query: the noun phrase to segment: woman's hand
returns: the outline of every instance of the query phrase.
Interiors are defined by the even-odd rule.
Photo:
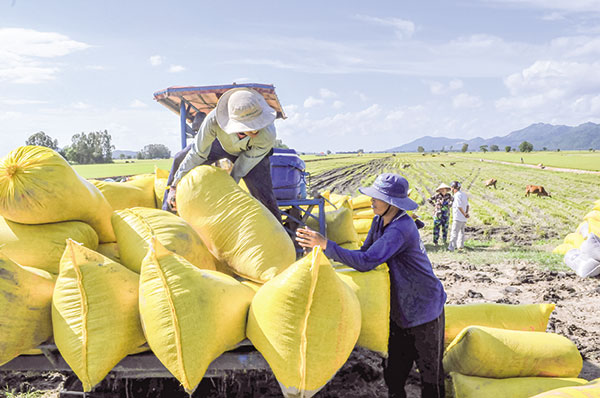
[[[298,228],[296,232],[296,240],[300,246],[304,248],[309,250],[316,246],[321,246],[322,249],[325,250],[327,245],[327,239],[319,233],[308,228]]]

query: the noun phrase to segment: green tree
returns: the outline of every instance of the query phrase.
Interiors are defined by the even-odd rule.
[[[533,145],[527,141],[523,141],[519,146],[519,150],[522,152],[531,152],[533,149]]]
[[[72,136],[72,144],[65,148],[64,152],[66,159],[72,162],[83,164],[112,163],[112,153],[114,146],[111,142],[111,137],[106,130],[102,131],[76,134]]]
[[[499,151],[499,149],[498,145],[497,145],[494,144],[490,146],[490,151],[495,152],[495,151]]]
[[[485,153],[488,151],[488,146],[486,145],[481,145],[480,148],[481,151]]]
[[[42,130],[29,137],[26,141],[26,145],[31,145],[42,146],[50,148],[54,150],[58,150],[58,141],[45,134]]]
[[[466,143],[465,142],[462,146],[461,151],[462,152],[464,153],[467,152],[469,145]]]
[[[418,146],[417,150],[419,153],[423,153],[425,150],[423,146]]]
[[[276,148],[285,149],[289,149],[289,148],[286,144],[285,145],[281,139],[276,139],[274,147]]]
[[[171,153],[169,149],[165,145],[161,144],[148,144],[139,152],[141,155],[140,159],[167,159],[171,157]]]
[[[510,147],[512,146],[505,146],[505,152],[510,152],[512,148]]]

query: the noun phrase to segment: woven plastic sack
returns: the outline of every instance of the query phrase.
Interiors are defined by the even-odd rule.
[[[114,261],[122,264],[120,257],[119,251],[119,247],[117,242],[112,242],[110,243],[103,243],[98,245],[96,251],[106,257]]]
[[[352,206],[354,210],[361,209],[370,209],[371,207],[372,202],[372,198],[366,195],[362,194],[359,195],[351,199]]]
[[[53,297],[52,319],[55,343],[64,359],[81,381],[84,391],[89,391],[105,377],[121,359],[137,350],[145,341],[140,321],[138,306],[139,276],[132,271],[100,254],[86,248],[69,239],[64,254],[61,260],[60,273],[57,279]]]
[[[590,234],[588,238],[584,241],[580,247],[581,252],[585,254],[589,257],[597,261],[600,261],[600,237],[595,234]]]
[[[562,243],[554,248],[552,252],[556,254],[559,254],[564,255],[569,251],[576,248],[571,244],[569,243]]]
[[[191,394],[204,375],[210,363],[224,352],[233,348],[245,338],[245,326],[249,306],[254,294],[253,290],[230,277],[216,271],[202,270],[195,267],[182,257],[167,250],[155,239],[148,253],[144,259],[140,279],[140,311],[145,332],[152,350],[163,364],[181,383],[187,392]]]
[[[320,390],[335,374],[346,361],[353,349],[359,336],[361,325],[361,313],[359,301],[352,289],[341,280],[319,247],[315,247],[312,252],[292,265],[283,272],[262,286],[257,292],[252,302],[248,318],[247,335],[269,364],[286,397],[310,397]]]
[[[445,346],[448,346],[454,339],[465,327],[474,326],[484,326],[503,329],[523,331],[530,331],[545,332],[547,328],[549,317],[555,308],[555,304],[534,304],[516,305],[492,303],[473,303],[475,304],[457,305],[445,305]]]
[[[575,232],[576,233],[570,233],[566,235],[564,239],[564,243],[569,244],[576,248],[579,248],[585,239],[583,235],[580,234]]]
[[[596,379],[584,385],[579,386],[567,387],[560,388],[536,395],[530,398],[596,398],[600,397],[600,379]]]
[[[91,226],[85,223],[77,221],[69,221],[36,225],[15,223],[0,217],[0,250],[14,261],[23,266],[29,266],[45,270],[54,274],[58,274],[60,260],[66,246],[66,239],[71,238],[94,250],[98,247],[98,236]]]
[[[13,261],[0,251],[0,366],[23,353],[36,347],[47,340],[52,336],[51,306],[54,281],[48,272],[42,270],[21,266]]]
[[[346,200],[344,205],[337,210],[325,212],[325,216],[327,235],[328,239],[340,244],[351,242],[358,242],[359,238],[353,224],[352,211],[348,206]],[[319,220],[309,217],[306,222],[308,227],[317,231],[319,230]]]
[[[108,201],[113,210],[117,210],[135,207],[146,207],[155,208],[155,204],[154,191],[150,192],[143,186],[138,186],[142,179],[122,182],[118,182],[94,180],[89,180],[89,182],[96,186]]]
[[[224,262],[242,277],[259,282],[265,282],[282,271],[295,261],[296,255],[293,242],[281,224],[265,206],[240,188],[225,170],[210,166],[198,166],[187,174],[177,185],[177,206],[180,216],[192,225],[215,257]]]
[[[142,261],[147,254],[152,238],[156,237],[167,249],[182,256],[199,268],[215,270],[216,260],[208,250],[195,230],[183,219],[169,212],[157,209],[139,207],[115,211],[112,217],[113,226],[118,240],[119,254],[122,264],[139,274]]]
[[[590,222],[600,222],[600,210],[592,210],[584,216],[583,220]]]
[[[101,242],[112,242],[116,240],[110,221],[112,208],[98,189],[92,184],[78,175],[65,159],[52,149],[39,146],[23,146],[12,151],[0,161],[0,215],[11,221],[26,224],[39,224],[78,220],[90,224],[97,233]]]
[[[353,222],[355,228],[357,232],[357,233],[361,233],[365,234],[368,233],[372,224],[372,219],[354,219]]]
[[[167,183],[170,171],[161,169],[155,166],[154,190],[155,202],[155,207],[159,209],[162,208],[162,205],[165,192],[167,188]]]
[[[477,326],[471,326],[463,330],[446,349],[443,360],[443,365],[446,372],[457,372],[466,375],[495,378],[522,377],[577,377],[581,371],[583,363],[582,358],[575,344],[565,337],[553,333],[517,331]]]
[[[579,276],[583,278],[588,277],[592,277],[600,275],[600,262],[595,259],[590,257],[579,249],[572,249],[565,254],[564,259],[564,263],[570,268]]]
[[[364,208],[364,209],[360,209],[356,210],[353,211],[353,218],[356,219],[368,219],[372,220],[375,215],[372,208]]]
[[[356,345],[369,349],[378,353],[383,356],[387,356],[388,348],[390,313],[390,286],[389,269],[385,263],[368,272],[360,272],[347,267],[342,264],[335,264],[335,269],[340,279],[350,287],[356,294],[360,304],[361,310],[361,331]]]
[[[450,378],[447,391],[455,398],[497,398],[501,397],[520,398],[528,398],[540,393],[563,387],[580,386],[588,382],[584,379],[574,378],[532,377],[507,378],[503,379],[487,378],[463,375],[455,372],[450,372]]]

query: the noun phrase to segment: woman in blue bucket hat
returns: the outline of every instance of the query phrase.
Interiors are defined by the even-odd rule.
[[[421,381],[421,396],[429,398],[444,398],[444,374],[442,366],[442,358],[444,343],[444,305],[447,297],[442,284],[435,275],[414,221],[406,212],[416,209],[419,205],[408,197],[409,182],[399,174],[385,173],[378,176],[371,187],[359,188],[360,192],[370,197],[375,215],[368,234],[362,247],[358,250],[343,249],[334,242],[307,228],[298,228],[296,240],[305,249],[321,246],[326,256],[362,272],[369,271],[386,262],[390,271],[391,293],[390,332],[388,348],[388,357],[384,362],[384,375],[390,397],[407,397],[404,387],[414,362],[419,370]]]

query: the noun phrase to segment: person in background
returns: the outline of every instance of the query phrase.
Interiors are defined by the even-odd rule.
[[[415,223],[407,213],[417,208],[418,204],[407,196],[409,181],[397,174],[385,173],[378,176],[371,187],[358,189],[362,193],[370,197],[375,215],[368,234],[362,247],[358,250],[343,249],[334,242],[307,228],[298,228],[296,240],[306,250],[320,245],[326,256],[335,261],[343,263],[361,272],[368,272],[384,262],[388,264],[390,277],[390,330],[388,350],[389,354],[384,363],[384,376],[388,389],[389,397],[407,397],[404,387],[414,362],[416,363],[421,379],[422,398],[443,398],[445,394],[442,361],[445,322],[444,307],[447,296],[440,280],[436,277]]]
[[[230,159],[233,163],[231,175],[237,183],[242,177],[252,196],[257,199],[281,222],[281,218],[272,185],[269,158],[272,154],[276,139],[275,121],[276,111],[269,106],[261,94],[250,88],[241,87],[229,90],[220,97],[216,107],[206,117],[199,129],[192,146],[175,173],[165,202],[172,211],[176,211],[176,186],[185,175],[196,166],[210,164],[224,158]]]
[[[464,234],[466,222],[469,217],[469,208],[467,195],[461,191],[461,184],[457,181],[453,181],[451,184],[451,188],[453,193],[452,216],[452,223],[450,240],[448,248],[449,251],[453,251],[456,249],[462,250],[464,247],[464,243],[465,239]]]
[[[442,231],[442,241],[445,246],[447,243],[448,229],[450,217],[450,209],[453,202],[453,198],[450,192],[452,188],[443,182],[436,190],[436,194],[432,196],[427,201],[434,206],[434,211],[433,216],[434,220],[433,225],[433,243],[437,246],[440,235],[440,228]]]

